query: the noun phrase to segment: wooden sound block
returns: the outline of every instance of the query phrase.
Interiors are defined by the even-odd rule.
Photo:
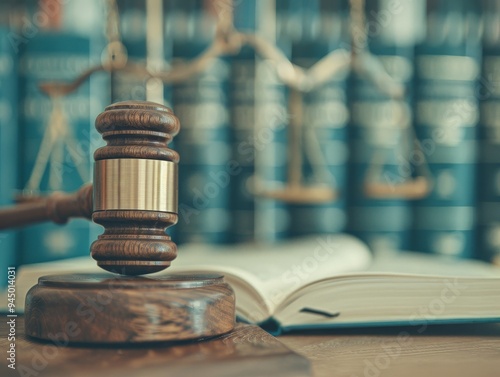
[[[73,343],[133,343],[195,339],[217,336],[231,331],[235,324],[235,299],[234,292],[221,275],[214,274],[194,275],[171,274],[154,277],[124,276],[103,273],[99,274],[58,275],[41,277],[38,282],[27,294],[25,314],[26,320],[26,334],[32,337],[47,340],[64,338]]]

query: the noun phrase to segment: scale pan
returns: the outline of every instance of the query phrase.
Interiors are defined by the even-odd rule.
[[[283,188],[273,189],[267,189],[261,188],[255,190],[255,195],[266,198],[273,199],[296,204],[319,204],[334,201],[338,196],[336,191],[329,187],[325,186],[287,186]]]

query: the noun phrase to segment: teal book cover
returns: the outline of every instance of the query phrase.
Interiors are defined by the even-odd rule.
[[[0,206],[12,205],[16,194],[19,167],[17,155],[18,153],[18,124],[17,103],[18,99],[17,86],[18,73],[17,66],[17,55],[13,47],[10,42],[9,36],[10,30],[6,27],[0,26]],[[18,253],[18,235],[16,231],[0,231],[0,265],[3,267],[0,271],[0,289],[6,286],[7,282],[7,266],[15,267],[17,263]]]
[[[287,187],[289,178],[288,171],[290,155],[288,151],[289,99],[289,88],[279,77],[275,63],[266,57],[258,56],[255,61],[255,79],[254,83],[255,109],[254,127],[250,146],[254,151],[254,174],[250,187],[255,197],[255,238],[258,242],[267,243],[273,243],[288,238],[290,233],[290,217],[286,202],[275,197],[275,193],[280,193]],[[264,28],[270,22],[268,8],[269,4],[262,2],[256,9],[258,23],[257,34],[260,27]],[[280,38],[277,32],[276,47],[286,58],[291,59],[291,39],[284,36]]]
[[[146,41],[147,27],[145,3],[141,1],[133,0],[126,0],[118,2],[120,21],[120,36],[127,55],[128,61],[138,64],[146,65],[147,44]],[[146,83],[144,78],[135,76],[129,72],[115,72],[111,74],[111,80],[112,84],[111,91],[112,102],[132,100],[146,100]]]
[[[500,14],[500,2],[485,2],[482,17],[484,28],[482,46],[483,44],[482,67],[479,96],[480,105],[479,148],[478,177],[477,185],[478,195],[477,211],[478,227],[477,244],[478,250],[477,257],[490,261],[500,262],[500,125],[498,121],[500,117],[500,88],[498,84],[500,77],[499,65],[500,59],[500,39],[496,31]]]
[[[257,54],[250,46],[244,46],[238,53],[230,58],[229,106],[231,157],[234,162],[234,173],[231,178],[230,193],[231,220],[230,229],[230,241],[236,243],[255,241],[255,198],[252,188],[255,169],[254,127],[255,123],[255,75]],[[239,29],[255,32],[255,5],[252,6],[252,2],[241,3],[235,10],[235,26]]]
[[[468,25],[479,25],[479,15],[478,4],[463,0],[439,0],[427,8],[427,32],[426,39],[416,47],[415,68],[415,100],[414,105],[417,136],[428,152],[426,156],[433,181],[432,189],[429,195],[415,204],[415,226],[412,249],[424,252],[440,254],[458,258],[467,258],[474,257],[476,253],[476,206],[477,198],[476,187],[478,147],[479,101],[477,97],[481,64],[481,41],[478,27],[468,27]]]
[[[228,241],[230,221],[230,186],[232,177],[228,169],[228,162],[231,158],[228,101],[228,86],[230,71],[228,59],[224,57],[218,57],[211,60],[204,70],[181,82],[176,82],[172,87],[173,109],[181,124],[181,131],[174,141],[176,151],[180,154],[179,173],[179,220],[174,229],[176,240],[179,244],[193,242],[211,244],[222,244]],[[191,5],[187,12],[194,26],[191,34],[185,35],[186,39],[176,38],[173,45],[173,66],[180,66],[194,60],[209,47],[215,26],[215,16],[210,9],[204,7],[198,2],[186,2],[184,6]]]
[[[412,226],[412,201],[403,195],[394,194],[399,186],[412,184],[417,172],[412,160],[415,143],[412,120],[411,100],[413,92],[413,52],[417,32],[416,27],[408,31],[408,25],[418,24],[418,6],[424,6],[423,2],[408,1],[405,6],[401,6],[396,16],[389,3],[380,1],[366,3],[367,22],[379,26],[380,33],[369,34],[366,47],[378,61],[381,69],[404,88],[404,98],[395,99],[386,94],[365,74],[353,73],[350,80],[349,100],[350,112],[350,161],[348,227],[349,232],[367,243],[374,252],[395,252],[409,249]],[[381,195],[373,195],[371,188],[376,185],[385,186],[389,190]],[[384,28],[379,25],[381,14],[392,15]]]

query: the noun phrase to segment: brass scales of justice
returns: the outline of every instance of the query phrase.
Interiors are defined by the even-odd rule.
[[[26,333],[32,337],[48,340],[51,333],[67,333],[71,343],[134,343],[204,338],[227,333],[235,327],[235,297],[231,288],[220,275],[161,275],[153,277],[143,276],[169,268],[178,250],[164,229],[177,223],[177,166],[179,155],[167,146],[180,129],[179,121],[169,108],[150,101],[124,101],[109,106],[96,118],[96,128],[108,145],[95,150],[94,185],[85,185],[75,194],[55,193],[46,197],[24,198],[19,205],[0,210],[0,230],[48,220],[62,224],[74,216],[90,219],[104,227],[104,233],[91,245],[91,254],[100,267],[115,274],[79,274],[41,277],[26,297]],[[200,56],[188,63],[165,70],[161,69],[162,52],[159,43],[152,43],[151,36],[162,35],[162,0],[147,1],[148,29],[148,56],[146,66],[129,61],[119,33],[119,13],[115,1],[108,0],[108,35],[107,60],[102,64],[91,68],[69,83],[41,83],[40,88],[52,100],[53,108],[47,133],[68,128],[62,105],[62,98],[72,93],[93,74],[100,71],[123,72],[157,84],[149,86],[148,99],[162,102],[163,85],[184,81],[203,71],[217,56],[236,54],[243,45],[251,45],[261,57],[272,63],[280,80],[291,88],[289,110],[293,114],[289,130],[289,153],[291,157],[287,184],[278,189],[270,189],[256,176],[254,191],[256,196],[294,203],[320,203],[333,201],[339,195],[336,189],[325,185],[307,186],[302,183],[302,94],[312,90],[343,71],[353,70],[374,83],[382,92],[397,100],[404,97],[404,88],[388,75],[359,38],[352,38],[352,52],[334,50],[307,70],[291,63],[276,46],[260,36],[237,31],[233,26],[232,5],[219,14],[214,42]],[[417,199],[430,192],[431,178],[424,166],[421,176],[395,186],[366,179],[363,191],[371,197]],[[99,313],[97,319],[88,324],[76,311],[78,304],[96,296],[108,301],[107,310]],[[351,0],[351,25],[364,25],[364,0]],[[28,184],[29,191],[35,191],[48,159],[39,158]],[[49,137],[38,154],[46,157],[51,145]],[[66,327],[72,322],[82,330],[76,334]],[[130,185],[138,175],[147,177],[138,184]],[[375,165],[366,176],[372,178]],[[414,148],[419,147],[413,134]]]

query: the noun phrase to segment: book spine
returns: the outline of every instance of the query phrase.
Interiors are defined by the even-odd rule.
[[[73,93],[61,99],[61,104],[67,124],[49,121],[54,104],[46,95],[41,93],[38,85],[44,81],[71,81],[90,66],[89,55],[91,47],[90,39],[64,31],[56,32],[41,31],[27,43],[21,57],[21,89],[22,93],[21,108],[21,184],[23,189],[39,191],[43,194],[53,190],[75,191],[85,182],[91,181],[89,157],[91,153],[93,120],[90,116],[91,108],[90,83],[86,83]],[[85,220],[73,220],[63,227],[51,224],[41,224],[23,229],[21,239],[21,263],[34,263],[89,254],[90,230],[89,222]]]
[[[415,228],[413,249],[420,251],[445,255],[453,257],[473,257],[475,248],[475,216],[476,194],[475,189],[477,142],[477,127],[479,116],[477,90],[481,51],[478,29],[469,24],[470,20],[477,19],[477,11],[469,7],[475,4],[464,1],[442,1],[435,2],[428,10],[426,40],[416,48],[416,83],[415,116],[417,134],[424,149],[433,181],[432,190],[428,196],[415,204]]]
[[[252,189],[254,180],[255,168],[255,148],[254,141],[256,112],[255,103],[255,90],[256,54],[254,50],[244,45],[238,54],[234,55],[231,59],[229,91],[230,95],[230,132],[231,158],[234,163],[235,170],[231,180],[230,193],[231,222],[230,229],[230,241],[235,243],[250,242],[255,240],[255,214],[256,209],[254,193]],[[234,9],[235,27],[248,30],[254,33],[256,26],[256,12],[255,5],[248,1],[238,3]]]
[[[412,144],[409,138],[409,122],[411,118],[411,111],[408,98],[396,101],[380,93],[374,85],[356,76],[352,81],[351,104],[351,149],[349,203],[349,231],[368,244],[374,252],[391,252],[408,249],[411,225],[411,204],[404,198],[372,198],[364,190],[372,183],[380,183],[395,186],[412,179],[411,175],[401,175],[402,166],[410,152],[408,147]],[[387,71],[393,78],[407,85],[411,79],[412,67],[410,50],[397,49],[392,51],[378,51],[377,55]]]
[[[348,228],[350,232],[366,242],[375,253],[392,252],[408,249],[410,241],[412,221],[411,201],[404,197],[373,197],[369,192],[370,185],[377,184],[385,185],[395,190],[398,185],[411,183],[413,177],[409,172],[410,167],[409,162],[413,146],[412,134],[410,129],[412,116],[410,103],[412,90],[413,66],[412,62],[414,41],[411,35],[401,40],[401,30],[413,21],[413,9],[407,1],[396,13],[385,0],[377,3],[367,3],[367,21],[371,27],[378,27],[382,30],[367,39],[369,50],[380,62],[386,72],[396,81],[404,86],[407,94],[403,99],[397,100],[390,98],[364,76],[353,74],[350,96],[351,129],[350,140],[351,147],[349,189],[349,217]],[[382,16],[385,23],[382,28],[380,24]]]
[[[278,77],[276,68],[272,62],[259,56],[256,60],[255,87],[255,109],[254,136],[255,162],[254,187],[256,193],[255,212],[255,238],[258,242],[271,243],[287,238],[289,234],[289,216],[287,203],[282,200],[274,199],[274,194],[279,193],[286,189],[288,176],[287,177],[288,159],[287,144],[288,132],[287,128],[289,119],[288,112],[289,91],[287,87]],[[263,1],[257,9],[260,28],[265,28],[267,22],[275,22],[269,19],[269,13]],[[289,58],[291,57],[291,43],[289,39],[278,40],[276,44],[283,54]]]
[[[14,49],[9,42],[9,36],[10,30],[6,27],[0,26],[0,206],[12,205],[16,192],[18,177],[18,161],[17,150],[18,146],[17,109],[17,80],[18,76],[17,67],[17,55]],[[0,234],[0,264],[2,268],[0,271],[0,289],[7,287],[7,267],[16,266],[17,262],[18,240],[18,234],[14,231],[2,231]]]
[[[495,31],[500,21],[500,6],[499,2],[485,1],[483,11],[483,49],[482,72],[480,83],[480,112],[478,182],[478,203],[477,207],[478,231],[477,239],[478,251],[478,257],[490,261],[494,261],[497,265],[500,261],[500,122],[500,88],[497,83],[500,82],[500,72],[498,68],[500,63],[500,39]]]
[[[255,89],[254,85],[256,65],[256,59],[255,52],[247,47],[243,47],[239,54],[233,57],[231,63],[230,96],[231,142],[231,151],[236,170],[231,182],[231,241],[237,243],[255,241],[255,198],[252,189],[255,170],[254,125],[255,115]]]
[[[237,30],[245,32],[255,32],[257,25],[257,10],[258,6],[256,5],[254,1],[243,0],[243,1],[235,2],[234,1],[232,5],[231,2],[221,2],[219,9],[215,9],[220,17],[223,17],[226,12],[226,8],[233,6],[233,19],[234,25]]]
[[[275,4],[276,10],[276,36],[277,40],[286,40],[291,43],[300,42],[302,38],[304,26],[303,19],[303,9],[306,7],[305,0],[276,0]]]
[[[145,2],[138,0],[124,0],[119,3],[120,7],[120,29],[122,41],[127,53],[128,61],[146,67],[148,55],[147,44],[147,34],[148,22]],[[135,75],[130,72],[114,72],[112,75],[112,102],[132,100],[137,100],[142,101],[147,100],[147,94],[148,80],[142,76]],[[163,37],[164,41],[163,46],[163,54],[164,60],[162,68],[166,70],[170,68],[170,63],[172,55],[172,41],[174,30],[172,29],[173,17],[177,15],[177,5],[175,1],[165,1],[163,10],[165,25]],[[172,107],[172,96],[171,85],[164,85],[163,96],[163,104],[168,107]],[[155,83],[149,82],[149,85],[158,85]]]
[[[182,125],[181,132],[176,138],[176,149],[181,157],[179,169],[179,220],[175,230],[176,241],[180,243],[195,242],[219,244],[228,242],[230,219],[230,202],[231,166],[227,162],[231,160],[230,135],[228,105],[228,87],[230,67],[226,58],[215,58],[203,72],[184,82],[175,84],[173,90],[173,99],[174,111]],[[210,36],[196,33],[196,38],[174,44],[174,64],[182,64],[182,61],[194,59],[207,48]],[[210,15],[203,8],[198,8],[191,14],[199,19]]]
[[[134,0],[125,0],[120,2],[120,30],[123,44],[126,49],[129,61],[139,64],[146,65],[146,45],[146,30],[147,24],[146,15],[145,2]],[[112,78],[112,103],[116,102],[130,100],[146,100],[146,86],[144,78],[135,76],[126,72],[115,72],[111,74]]]
[[[335,199],[321,204],[298,204],[289,206],[290,216],[290,232],[292,236],[301,236],[311,234],[329,234],[342,232],[345,228],[347,218],[346,214],[347,168],[348,155],[347,134],[347,125],[349,117],[346,96],[346,71],[317,88],[303,94],[303,136],[303,149],[296,152],[302,154],[303,158],[302,176],[303,180],[302,184],[307,187],[319,187],[331,189],[335,195]],[[321,13],[328,13],[329,9],[319,8],[319,2],[307,4],[303,25],[309,25],[308,29],[303,35],[302,41],[294,43],[292,49],[292,57],[295,64],[308,69],[330,52],[338,48],[342,44],[341,33],[334,34],[320,33],[326,31],[325,23],[329,24],[333,17],[333,12],[329,12],[331,18],[323,17]]]

